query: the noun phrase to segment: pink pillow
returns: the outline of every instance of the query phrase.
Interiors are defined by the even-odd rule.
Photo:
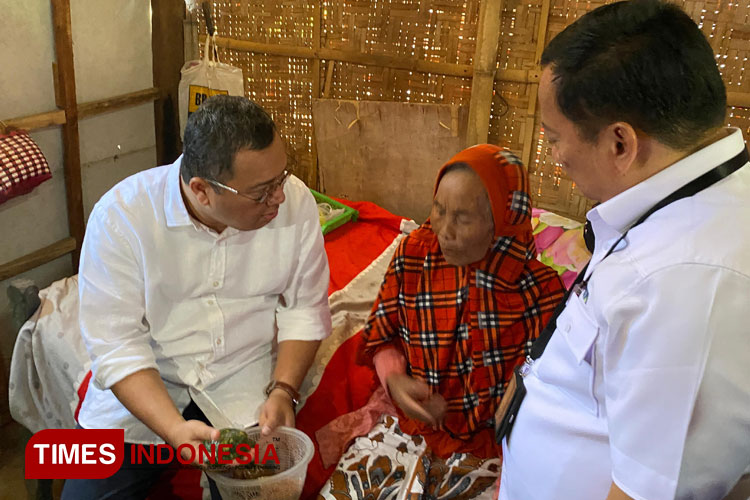
[[[539,253],[538,260],[556,270],[560,276],[566,288],[571,286],[577,275],[587,263],[591,256],[586,248],[583,236],[583,223],[560,216],[554,213],[539,209],[533,209],[532,216],[532,225],[534,229],[535,242]]]
[[[42,152],[26,131],[14,131],[4,135],[0,135],[0,204],[16,196],[28,193],[39,184],[51,178],[51,172],[47,161]]]

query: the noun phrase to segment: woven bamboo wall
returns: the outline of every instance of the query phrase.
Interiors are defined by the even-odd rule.
[[[360,0],[309,2],[297,0],[247,0],[221,1],[210,1],[222,47],[219,52],[223,60],[244,69],[246,94],[271,112],[298,159],[298,175],[311,186],[318,185],[311,112],[313,96],[348,99],[458,104],[469,104],[472,87],[471,71],[477,38],[481,0]],[[519,154],[528,166],[536,205],[581,219],[591,204],[553,162],[541,128],[536,102],[538,86],[538,57],[545,43],[579,16],[607,2],[559,0],[504,0],[498,33],[497,72],[491,103],[488,142],[505,146]],[[730,93],[730,103],[740,103],[743,107],[729,106],[727,123],[741,128],[750,137],[750,85],[745,70],[750,52],[750,0],[724,0],[690,1],[678,1],[708,36]],[[205,34],[205,24],[200,13],[200,33]]]
[[[744,94],[746,101],[750,95],[750,1],[683,1],[676,1],[699,25],[713,47],[728,92]],[[536,205],[580,218],[591,205],[591,201],[583,197],[552,159],[551,152],[546,143],[537,110],[533,126],[531,154],[527,162]],[[502,29],[498,54],[498,68],[529,69],[534,67],[534,48],[538,42],[536,29],[544,0],[521,1],[517,0],[505,0],[501,23]],[[489,141],[506,146],[521,154],[524,140],[530,122],[527,118],[532,84],[496,82]],[[580,16],[606,3],[612,2],[552,0],[551,4],[545,43]],[[746,138],[750,136],[750,108],[729,106],[727,124],[742,128]]]
[[[323,29],[323,46],[334,49],[355,50],[372,54],[400,56],[436,62],[471,64],[474,47],[477,1],[470,2],[468,9],[463,9],[460,2],[451,1],[433,2],[439,11],[420,7],[420,2],[372,2],[368,1],[355,2],[358,8],[347,2],[325,2]],[[471,79],[340,62],[334,62],[332,89],[328,97],[346,99],[383,100],[428,103],[436,102],[461,104],[468,101],[471,89]],[[370,4],[377,5],[372,10]]]
[[[312,129],[311,109],[312,101],[312,62],[309,58],[283,57],[239,50],[219,49],[220,60],[243,69],[246,95],[263,106],[273,117],[297,160],[296,168],[300,177],[310,184],[308,173],[311,169]],[[311,47],[313,38],[313,10],[306,2],[294,1],[245,1],[213,1],[211,10],[218,33],[224,37],[288,46]],[[205,21],[200,14],[200,34],[206,34]]]

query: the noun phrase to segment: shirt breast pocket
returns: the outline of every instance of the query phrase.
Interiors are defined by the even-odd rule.
[[[599,334],[599,326],[590,316],[579,296],[571,295],[565,310],[557,320],[557,327],[542,357],[537,361],[536,374],[540,380],[555,387],[576,403],[580,405],[593,414],[598,416],[598,402],[595,395],[595,378],[597,363],[595,344]]]
[[[227,277],[228,291],[233,291],[241,296],[264,296],[282,294],[289,284],[295,269],[295,262],[299,257],[295,250],[299,245],[296,239],[295,226],[282,226],[284,227],[264,228],[243,234],[237,252],[232,255],[236,260],[232,265],[228,259]]]

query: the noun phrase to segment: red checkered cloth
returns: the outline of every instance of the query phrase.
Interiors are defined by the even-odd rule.
[[[46,159],[37,145],[25,131],[15,131],[0,136],[0,204],[12,198],[29,192],[39,184],[51,178],[50,168]]]
[[[441,251],[439,242],[428,221],[404,239],[395,253],[364,331],[365,348],[360,353],[360,362],[369,363],[376,351],[393,345],[405,355],[411,376],[423,380],[433,393],[438,393],[446,399],[448,408],[441,430],[434,430],[428,425],[399,413],[399,424],[406,434],[424,436],[433,452],[444,457],[454,453],[470,453],[483,458],[497,456],[492,429],[494,414],[513,369],[525,359],[533,340],[537,337],[562,297],[564,289],[557,272],[537,261],[531,227],[527,177],[520,161],[510,154],[491,145],[473,147],[456,156],[446,166],[459,162],[469,164],[479,175],[488,192],[495,222],[495,240],[484,259],[468,266],[458,267],[447,263]]]

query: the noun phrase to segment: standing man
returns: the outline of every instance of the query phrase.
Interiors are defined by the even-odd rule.
[[[91,213],[83,246],[79,275],[80,327],[92,361],[93,377],[78,417],[83,428],[124,428],[126,443],[167,443],[175,448],[187,442],[195,448],[205,439],[218,439],[218,434],[203,413],[218,408],[238,428],[259,424],[266,433],[280,425],[294,426],[297,390],[310,366],[319,343],[331,330],[327,295],[329,273],[315,201],[306,186],[291,173],[283,143],[269,114],[245,97],[215,96],[205,102],[190,118],[185,131],[184,154],[174,164],[145,171],[122,181],[102,197]],[[126,455],[123,468],[109,479],[68,481],[63,495],[65,499],[144,498],[164,466],[133,469]]]
[[[696,24],[677,6],[657,0],[633,0],[603,6],[579,19],[554,38],[543,54],[539,97],[544,129],[556,159],[585,194],[601,203],[587,214],[596,239],[593,256],[583,279],[569,296],[544,353],[522,371],[526,394],[510,434],[503,442],[504,459],[500,498],[516,500],[723,499],[750,464],[750,232],[750,168],[741,130],[722,127],[726,110],[726,92],[710,46]]]

